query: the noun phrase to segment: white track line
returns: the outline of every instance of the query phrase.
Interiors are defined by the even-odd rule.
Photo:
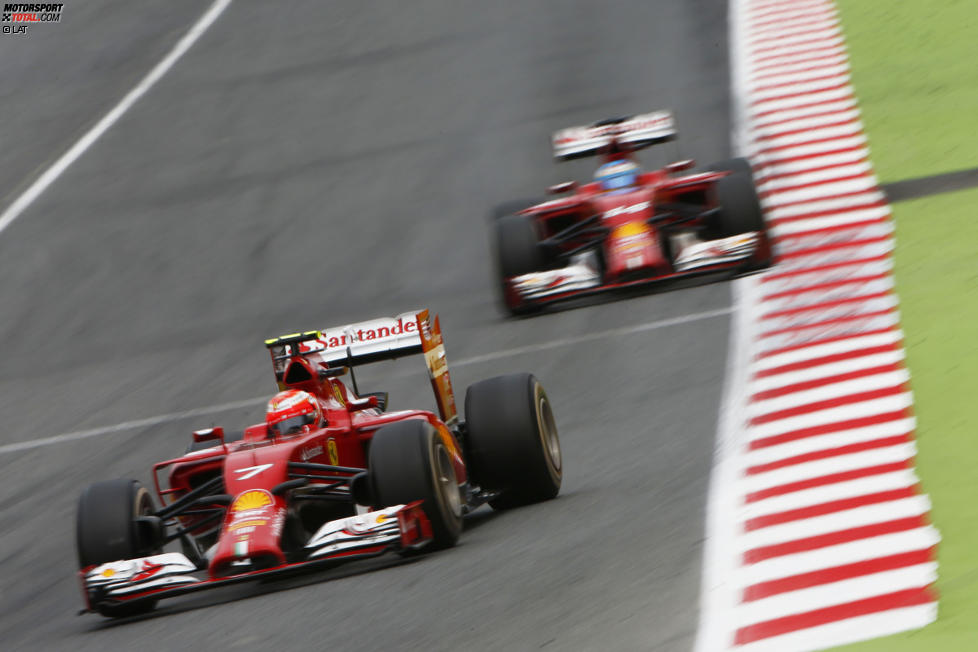
[[[46,170],[0,214],[0,234],[12,223],[53,183],[131,108],[134,104],[154,86],[193,45],[217,19],[233,0],[215,0],[207,10],[161,61],[103,117]]]
[[[0,455],[140,428],[259,405],[268,400],[268,396],[263,396],[128,421],[112,425],[71,432],[33,440],[13,443],[0,446]],[[730,315],[733,308],[723,308],[621,328],[611,329],[579,336],[560,338],[547,342],[500,350],[451,362],[450,367],[460,367],[562,347],[570,346],[611,337],[620,337],[638,334],[654,330]]]

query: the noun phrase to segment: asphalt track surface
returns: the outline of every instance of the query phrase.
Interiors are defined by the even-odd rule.
[[[459,2],[252,3],[236,1],[182,60],[0,237],[0,445],[273,393],[263,337],[429,307],[441,314],[450,362],[525,346],[522,354],[494,356],[453,369],[456,391],[494,374],[530,369],[541,378],[554,404],[564,450],[565,481],[558,500],[506,513],[478,510],[456,548],[414,560],[366,563],[289,581],[239,586],[168,601],[149,617],[117,622],[74,614],[82,602],[75,577],[74,510],[81,487],[97,479],[133,477],[149,483],[150,464],[183,451],[192,429],[216,423],[234,427],[261,420],[260,406],[0,455],[0,640],[5,650],[262,649],[689,650],[696,632],[705,502],[727,346],[729,286],[719,283],[578,307],[526,320],[503,320],[495,303],[489,271],[487,212],[497,201],[537,195],[546,184],[590,173],[592,161],[554,166],[547,151],[551,130],[612,115],[662,108],[675,110],[682,133],[677,155],[707,162],[730,156],[726,2],[677,0],[621,3]],[[0,39],[4,71],[0,206],[5,204],[134,85],[202,13],[207,3],[183,1],[128,3],[103,1],[68,6],[61,24],[37,27],[27,40]],[[394,407],[433,406],[420,358],[364,369],[361,387],[390,390]],[[538,349],[535,345],[709,311],[721,314],[671,326]]]

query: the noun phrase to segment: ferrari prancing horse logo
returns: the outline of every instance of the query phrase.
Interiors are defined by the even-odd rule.
[[[333,438],[329,438],[327,442],[327,449],[329,457],[330,464],[335,466],[338,465],[338,454],[336,442]]]

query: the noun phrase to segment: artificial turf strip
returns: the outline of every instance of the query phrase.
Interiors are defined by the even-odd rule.
[[[933,502],[932,517],[943,538],[938,550],[939,621],[922,629],[848,646],[844,650],[900,652],[923,650],[960,651],[977,649],[978,635],[978,497],[978,343],[978,190],[967,190],[894,204],[896,228],[895,272],[917,418],[918,473]],[[837,0],[849,51],[854,85],[869,138],[874,168],[883,183],[978,167],[978,6],[974,0],[939,0],[895,3],[861,0]]]

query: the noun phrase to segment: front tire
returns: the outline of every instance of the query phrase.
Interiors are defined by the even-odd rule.
[[[750,164],[742,158],[711,164],[708,169],[712,171],[727,171],[731,173],[716,183],[716,194],[720,212],[716,225],[717,237],[726,237],[752,231],[764,232],[766,229],[762,211],[754,183]]]
[[[152,527],[148,527],[138,519],[151,516],[156,511],[150,494],[138,481],[125,479],[96,482],[87,487],[80,496],[76,520],[77,551],[80,568],[126,559],[133,559],[159,553],[161,549]],[[148,612],[156,606],[156,600],[131,604],[97,606],[98,613],[108,617],[123,617]]]
[[[499,218],[494,222],[495,238],[494,247],[499,287],[503,304],[509,313],[515,315],[527,314],[536,310],[532,304],[520,304],[516,297],[511,296],[507,286],[507,279],[517,276],[547,269],[547,260],[539,245],[538,238],[532,219],[524,215],[509,214]]]
[[[465,410],[467,429],[466,440],[472,475],[484,489],[501,492],[499,497],[490,502],[493,508],[502,509],[554,498],[559,492],[562,480],[562,457],[557,429],[549,399],[541,384],[531,373],[521,373],[495,377],[474,384],[468,388],[465,401]]]
[[[450,452],[434,427],[426,421],[412,419],[384,426],[375,433],[370,444],[368,479],[376,507],[386,507],[421,500],[423,509],[432,526],[435,547],[442,548],[454,546],[462,530],[462,500]]]

